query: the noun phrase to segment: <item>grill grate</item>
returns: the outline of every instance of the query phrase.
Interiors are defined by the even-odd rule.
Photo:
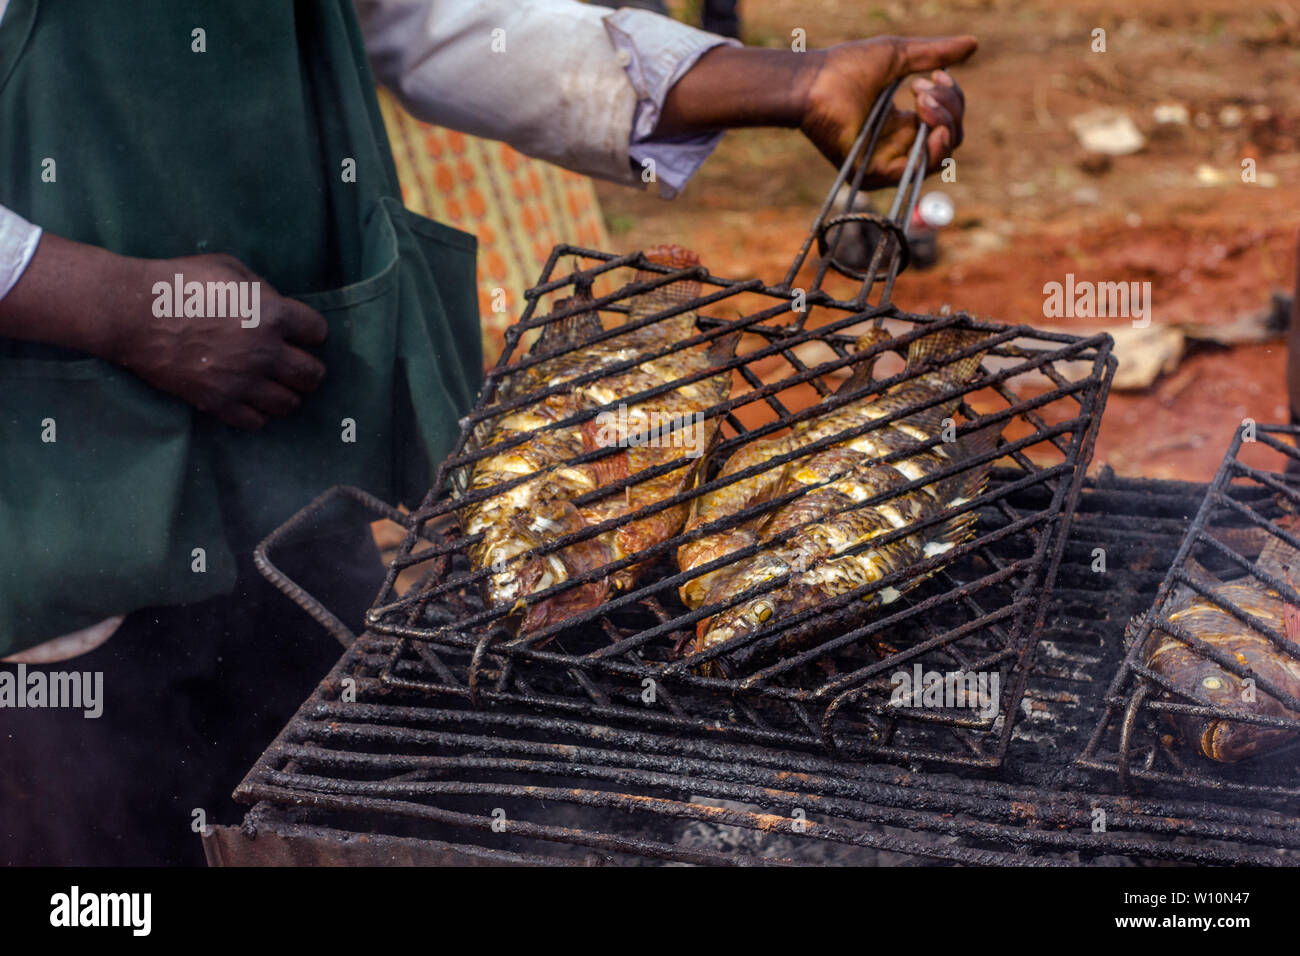
[[[1107,692],[1106,707],[1080,760],[1080,766],[1115,775],[1128,787],[1141,786],[1161,792],[1207,791],[1294,808],[1300,798],[1300,776],[1295,745],[1237,763],[1216,763],[1192,748],[1196,741],[1177,729],[1215,720],[1300,732],[1300,719],[1267,715],[1231,702],[1210,700],[1205,690],[1152,669],[1150,655],[1164,641],[1176,641],[1192,650],[1189,658],[1205,668],[1205,687],[1220,688],[1234,677],[1255,682],[1258,694],[1269,694],[1293,711],[1300,711],[1300,701],[1250,666],[1251,660],[1170,620],[1183,596],[1200,597],[1240,621],[1239,629],[1273,642],[1277,656],[1300,661],[1300,651],[1272,626],[1251,615],[1221,586],[1249,580],[1295,600],[1300,598],[1277,574],[1255,563],[1264,542],[1274,539],[1295,546],[1297,535],[1278,524],[1300,510],[1300,490],[1285,477],[1247,464],[1242,455],[1254,447],[1270,449],[1289,461],[1300,461],[1300,453],[1281,436],[1296,440],[1300,428],[1247,423],[1238,431],[1187,532],[1148,613],[1133,622],[1128,651]]]
[[[1203,800],[1125,795],[1106,774],[1095,779],[1072,764],[1102,710],[1101,689],[1122,658],[1122,633],[1130,616],[1148,606],[1205,486],[1117,479],[1105,474],[1082,495],[1038,647],[1038,656],[1006,764],[997,771],[947,773],[839,760],[779,738],[736,740],[724,733],[685,731],[669,712],[647,726],[640,701],[569,695],[563,675],[516,668],[502,689],[480,685],[474,707],[467,658],[472,651],[366,633],[358,640],[254,767],[236,795],[255,806],[246,826],[267,832],[377,834],[451,843],[469,850],[557,862],[781,863],[792,862],[1019,864],[1157,860],[1217,864],[1294,864],[1300,860],[1300,819],[1231,795]],[[1096,546],[1106,547],[1111,566],[1103,576],[1091,568]],[[392,666],[399,686],[380,677]]]
[[[917,316],[887,305],[864,308],[815,292],[798,313],[796,291],[714,278],[702,269],[663,268],[637,255],[615,257],[587,249],[557,248],[477,406],[462,423],[460,440],[419,510],[368,622],[377,633],[475,651],[471,669],[476,688],[513,666],[557,668],[573,675],[573,693],[587,695],[601,678],[639,695],[651,687],[668,715],[686,723],[718,693],[736,701],[746,724],[817,742],[844,754],[870,754],[991,766],[1001,761],[1021,694],[1032,635],[1086,462],[1113,364],[1106,335],[1084,339],[950,316]],[[960,398],[957,437],[993,424],[1003,430],[993,480],[985,493],[962,507],[878,537],[871,545],[889,543],[962,511],[978,512],[977,536],[949,553],[885,577],[772,626],[769,635],[812,624],[819,635],[799,652],[723,677],[702,675],[698,668],[720,651],[676,652],[702,618],[783,583],[779,577],[719,604],[688,611],[675,592],[689,578],[754,552],[757,545],[685,574],[672,561],[678,546],[705,531],[728,528],[758,509],[750,509],[547,588],[526,599],[531,604],[643,561],[655,562],[645,583],[592,609],[518,639],[506,624],[510,608],[485,606],[479,592],[491,569],[473,570],[465,553],[473,541],[458,528],[456,511],[528,478],[453,497],[456,476],[489,453],[471,443],[475,428],[567,385],[498,400],[501,384],[538,360],[517,354],[525,332],[574,314],[574,305],[532,318],[541,297],[612,281],[616,291],[594,299],[593,308],[618,313],[633,297],[670,283],[692,280],[717,289],[632,324],[649,325],[689,310],[699,313],[697,337],[665,346],[658,355],[706,344],[739,329],[747,333],[729,367],[737,380],[731,396],[702,414],[722,420],[719,443],[701,485],[633,513],[555,539],[533,554],[550,554],[616,526],[688,501],[747,474],[716,478],[718,464],[741,445],[820,415],[829,405],[871,397],[919,373],[908,369],[847,393],[836,391],[836,377],[874,357],[951,326],[981,330],[988,338],[965,352],[988,348],[982,375],[949,394]],[[996,712],[890,706],[893,674],[919,666],[925,671],[996,674],[1001,693]],[[937,568],[934,578],[872,621],[861,621],[859,599]],[[916,410],[909,408],[776,456],[770,466],[881,428]],[[862,328],[887,322],[894,337],[883,347],[857,354],[851,347]],[[682,459],[642,470],[595,493],[608,496],[686,463]],[[554,279],[549,271],[570,253],[595,264]],[[886,493],[889,497],[933,484],[959,469],[957,465]],[[618,408],[617,400],[559,423],[565,428]],[[415,567],[424,583],[398,594],[397,577]],[[724,320],[700,311],[734,302],[742,318]],[[650,358],[642,353],[594,375],[611,374]],[[633,267],[655,278],[616,284]],[[900,457],[940,444],[937,436],[896,454]],[[579,464],[619,451],[611,448],[582,454]],[[684,384],[680,379],[653,390],[663,393]]]

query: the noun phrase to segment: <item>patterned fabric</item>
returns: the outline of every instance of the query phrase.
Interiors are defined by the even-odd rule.
[[[507,145],[424,124],[411,117],[388,91],[380,88],[379,101],[390,140],[406,206],[419,214],[478,235],[479,245],[477,286],[485,367],[493,365],[503,350],[505,328],[520,317],[524,306],[524,291],[536,283],[553,246],[564,243],[605,250],[610,244],[591,180],[547,163],[524,156]],[[494,310],[504,297],[504,310]]]

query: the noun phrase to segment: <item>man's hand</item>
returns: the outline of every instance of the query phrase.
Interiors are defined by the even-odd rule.
[[[122,324],[108,358],[131,370],[157,389],[172,394],[234,427],[253,430],[264,426],[268,416],[287,416],[299,407],[302,393],[313,391],[324,377],[324,364],[296,345],[316,346],[326,340],[327,322],[315,309],[280,295],[236,258],[226,255],[203,255],[169,260],[137,260],[141,288],[152,289],[156,281],[171,284],[177,272],[188,282],[260,282],[260,314],[257,326],[244,328],[239,317],[155,317],[152,308],[134,308],[132,319]]]
[[[14,288],[0,302],[0,336],[51,344],[86,352],[128,368],[154,387],[177,397],[237,428],[262,428],[269,416],[290,414],[299,406],[302,394],[317,388],[325,372],[323,363],[297,345],[319,345],[326,337],[327,323],[319,313],[304,304],[283,297],[232,256],[206,255],[167,260],[133,259],[45,233],[33,259]],[[172,283],[177,272],[188,282],[260,282],[260,320],[255,327],[243,328],[240,317],[156,317],[153,287],[158,282]]]
[[[964,93],[943,68],[966,60],[977,48],[974,36],[936,38],[881,37],[838,45],[815,54],[820,61],[810,85],[799,128],[835,166],[842,164],[880,91],[893,80],[924,71],[931,71],[929,78],[916,78],[911,85],[917,96],[918,111],[894,109],[888,118],[874,152],[864,185],[870,189],[896,182],[902,174],[918,127],[918,116],[931,128],[926,143],[928,171],[934,171],[963,139]]]
[[[895,79],[928,70],[929,78],[919,77],[911,85],[918,98],[917,111],[895,109],[887,121],[864,183],[871,189],[897,181],[903,170],[920,118],[932,127],[927,140],[927,168],[933,172],[961,141],[965,96],[942,68],[965,61],[977,48],[975,37],[906,38],[887,36],[841,44],[827,49],[800,53],[791,51],[727,47],[713,47],[673,86],[664,102],[655,135],[669,136],[746,126],[785,126],[798,128],[837,166],[843,161],[879,93]]]

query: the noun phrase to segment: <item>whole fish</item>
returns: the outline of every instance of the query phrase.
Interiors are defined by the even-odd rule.
[[[717,436],[719,417],[705,419],[701,413],[730,395],[730,370],[631,404],[624,400],[643,391],[721,366],[733,355],[739,335],[716,339],[710,347],[683,349],[568,388],[481,423],[470,445],[483,450],[526,433],[527,440],[475,461],[463,486],[470,491],[488,490],[527,475],[527,480],[458,510],[465,534],[479,537],[468,551],[474,569],[493,569],[485,584],[489,604],[510,608],[522,636],[601,605],[610,595],[634,587],[642,568],[635,564],[528,604],[526,597],[644,550],[677,534],[686,518],[686,505],[675,505],[542,555],[537,550],[563,537],[673,497],[694,484],[704,454]],[[564,352],[512,375],[502,384],[501,401],[518,398],[640,357],[698,333],[694,311],[687,312]],[[595,311],[579,311],[572,316],[546,324],[528,355],[541,357],[584,342],[605,331]],[[698,297],[700,284],[693,281],[675,281],[629,300],[629,323]],[[648,251],[648,260],[677,269],[699,264],[695,254],[672,246]],[[674,463],[681,466],[586,502],[578,499],[645,470]],[[577,465],[574,459],[604,447],[619,450]],[[576,415],[602,409],[583,423],[556,425]],[[636,282],[659,277],[656,273],[640,271]]]
[[[1189,576],[1220,601],[1233,603],[1264,628],[1284,636],[1294,649],[1292,657],[1227,610],[1184,585],[1172,595],[1163,616],[1178,627],[1296,698],[1300,697],[1300,611],[1264,582],[1250,575],[1225,584],[1190,558],[1185,566]],[[1219,708],[1255,715],[1294,719],[1300,717],[1264,691],[1246,684],[1242,678],[1195,651],[1157,623],[1147,641],[1145,664],[1191,697],[1199,698]],[[1230,763],[1277,749],[1297,739],[1293,731],[1215,717],[1178,714],[1172,717],[1183,738],[1202,755],[1216,761]],[[1294,572],[1300,578],[1300,554],[1275,535],[1268,536],[1254,567],[1286,582]],[[1277,523],[1293,535],[1300,534],[1300,517],[1286,516]]]
[[[686,582],[678,592],[692,610],[723,601],[782,575],[790,575],[784,583],[699,621],[693,649],[698,653],[728,642],[744,642],[737,650],[703,665],[703,673],[715,675],[787,654],[814,635],[817,628],[788,629],[776,638],[745,641],[800,612],[951,549],[974,535],[975,514],[972,510],[877,548],[863,548],[874,538],[924,520],[982,494],[990,465],[975,466],[935,483],[895,495],[866,508],[857,505],[995,448],[999,430],[987,428],[884,463],[881,458],[939,438],[960,400],[951,399],[706,493],[695,501],[685,532],[797,491],[798,497],[728,530],[708,534],[678,548],[678,566],[686,572],[753,545],[760,550]],[[718,477],[725,478],[908,407],[933,401],[938,395],[975,378],[984,352],[978,351],[922,373],[876,397],[857,400],[795,425],[788,434],[751,442],[730,458]],[[976,345],[986,334],[971,330],[945,329],[914,341],[908,350],[907,367],[915,371]],[[871,594],[859,611],[891,603],[923,579],[921,575]],[[871,382],[872,362],[865,359],[839,389],[846,394]],[[889,337],[881,330],[862,337],[856,345],[860,352]]]

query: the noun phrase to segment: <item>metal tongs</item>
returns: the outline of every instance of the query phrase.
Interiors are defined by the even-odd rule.
[[[782,288],[790,290],[815,241],[820,259],[816,275],[809,292],[819,291],[829,268],[862,284],[858,294],[849,302],[858,307],[864,307],[876,283],[883,280],[879,305],[889,302],[895,278],[910,262],[908,232],[927,170],[925,143],[930,128],[924,122],[920,123],[888,215],[884,216],[868,211],[852,211],[872,156],[877,146],[902,79],[894,81],[879,94],[863,126],[842,165],[796,257],[782,282]],[[845,226],[856,223],[868,227],[877,237],[866,270],[854,269],[834,257]],[[846,212],[830,215],[842,187],[853,176],[844,204]],[[802,327],[805,311],[796,324]]]

